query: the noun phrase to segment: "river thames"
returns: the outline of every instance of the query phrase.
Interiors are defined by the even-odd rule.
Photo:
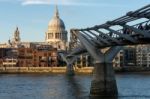
[[[59,75],[37,74],[32,75],[30,74],[1,74],[0,77],[0,99],[90,99],[89,96],[90,86],[92,78],[92,76],[90,75],[77,75],[73,77],[68,77],[64,75]],[[119,94],[118,99],[150,99],[150,74],[117,74],[116,77]]]

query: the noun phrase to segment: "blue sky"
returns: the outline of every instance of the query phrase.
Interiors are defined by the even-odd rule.
[[[135,10],[148,4],[150,4],[150,0],[0,0],[0,42],[7,42],[8,39],[11,38],[16,27],[17,25],[19,28],[21,33],[21,37],[22,41],[44,41],[45,37],[45,31],[46,33],[48,27],[48,23],[52,17],[54,12],[55,5],[57,4],[59,9],[59,11],[61,18],[65,22],[66,28],[69,32],[70,28],[82,28],[100,24],[104,23],[109,20],[114,20],[112,19],[117,18],[125,14],[126,12],[130,11]]]

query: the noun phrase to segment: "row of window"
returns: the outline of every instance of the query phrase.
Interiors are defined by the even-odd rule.
[[[64,37],[67,35],[63,33],[55,33],[55,35],[52,33],[48,33],[48,39],[50,39],[54,38],[54,35],[56,39],[61,39],[61,36]]]

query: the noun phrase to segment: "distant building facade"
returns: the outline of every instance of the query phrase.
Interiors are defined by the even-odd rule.
[[[137,65],[139,66],[146,67],[150,67],[150,45],[138,45],[136,51],[137,60],[136,58],[137,61]]]
[[[138,45],[134,46],[125,46],[118,54],[114,59],[113,61],[114,67],[118,67],[131,66],[137,66],[146,67],[150,67],[150,45]]]
[[[116,67],[132,66],[136,66],[137,62],[136,64],[136,47],[134,46],[127,46],[123,47],[123,48],[117,55],[114,59],[113,62],[113,66]]]

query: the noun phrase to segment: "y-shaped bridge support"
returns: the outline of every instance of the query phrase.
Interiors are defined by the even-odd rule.
[[[66,73],[68,76],[74,76],[75,74],[73,66],[73,64],[77,57],[75,56],[74,56],[67,58],[65,55],[61,54],[60,54],[62,58],[66,63],[67,64]]]
[[[118,52],[120,51],[121,47],[112,47],[104,53],[101,52],[100,49],[96,48],[97,47],[93,45],[90,40],[85,37],[86,36],[80,33],[77,34],[77,35],[80,41],[85,47],[87,50],[91,55],[94,59],[94,66],[95,66],[94,70],[93,79],[91,85],[90,95],[93,96],[117,96],[118,94],[118,92],[116,82],[114,72],[112,65],[112,61]]]
[[[90,95],[93,96],[117,96],[118,93],[117,88],[114,72],[112,64],[112,61],[113,59],[120,50],[121,47],[114,47],[110,48],[107,52],[103,53],[101,51],[95,50],[96,51],[92,50],[95,52],[101,54],[101,56],[99,56],[99,61],[95,61],[94,66],[95,66],[94,70],[93,79],[91,85]],[[95,57],[96,58],[95,56],[92,57]],[[98,59],[98,56],[97,58]]]

